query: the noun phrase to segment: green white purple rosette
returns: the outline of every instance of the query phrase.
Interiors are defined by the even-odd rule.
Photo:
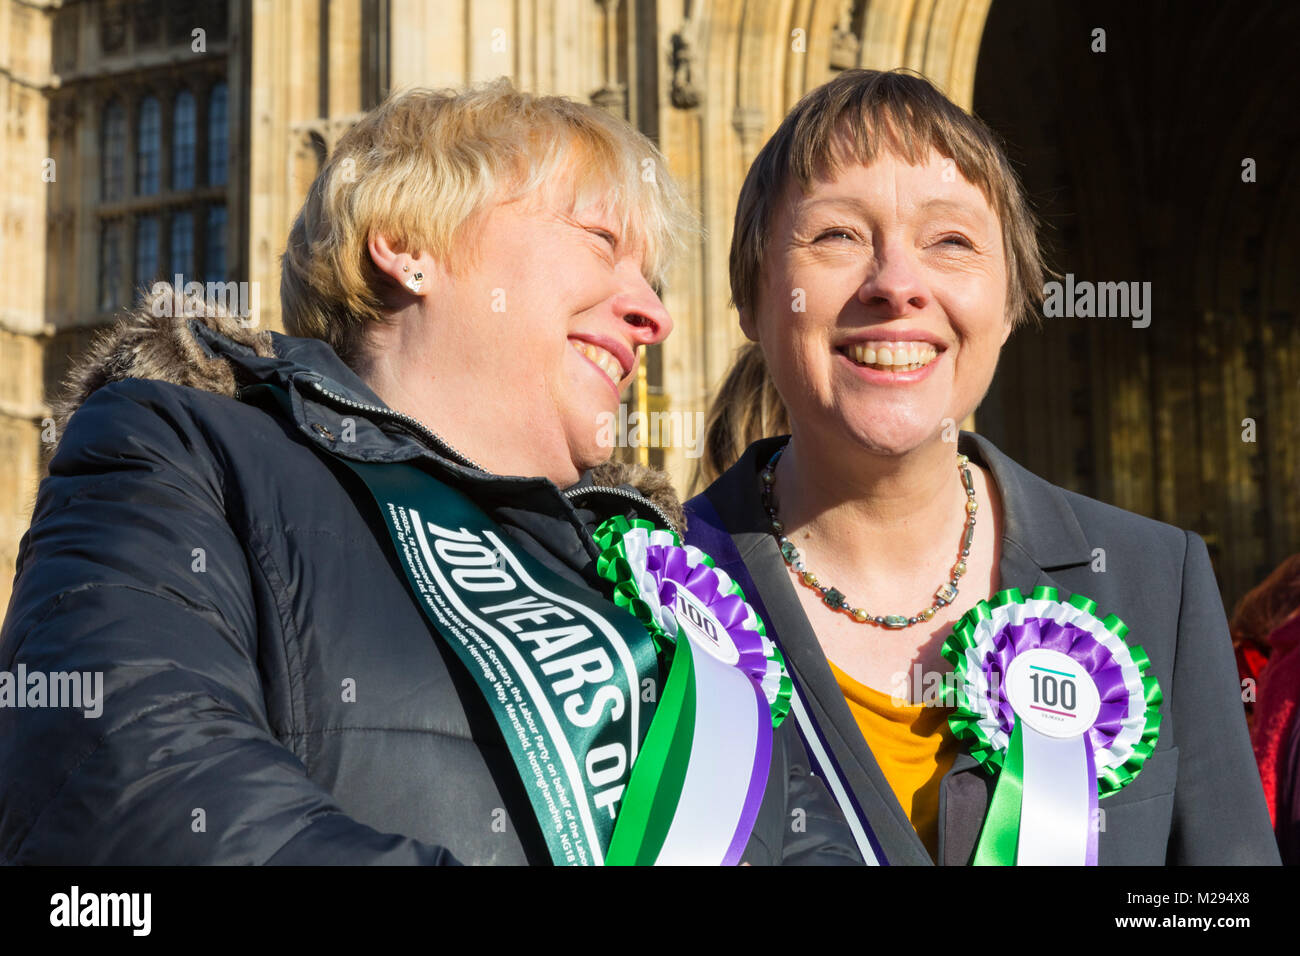
[[[969,741],[971,753],[998,781],[974,859],[975,864],[1096,864],[1098,800],[1121,790],[1136,777],[1158,740],[1162,696],[1143,648],[1126,644],[1127,626],[1114,614],[1099,618],[1094,601],[1078,594],[1062,602],[1055,588],[1039,587],[1026,600],[1016,588],[1000,591],[991,602],[981,601],[957,622],[942,651],[954,668],[955,709],[948,722],[957,738]]]
[[[792,687],[780,655],[736,583],[698,548],[683,546],[676,534],[643,521],[616,517],[601,524],[594,537],[600,549],[597,572],[613,584],[613,601],[633,614],[649,631],[667,669],[653,719],[632,770],[605,860],[611,864],[737,864],[752,832],[770,771],[773,730],[788,710]]]
[[[766,636],[764,624],[746,600],[742,588],[704,552],[692,545],[683,545],[675,532],[655,527],[651,522],[619,516],[605,521],[593,535],[602,552],[597,565],[598,573],[613,584],[613,601],[637,617],[650,633],[661,653],[671,655],[679,634],[676,599],[683,588],[710,611],[734,642],[742,660],[737,664],[759,682],[771,710],[773,727],[778,727],[789,711],[792,687],[780,649]]]

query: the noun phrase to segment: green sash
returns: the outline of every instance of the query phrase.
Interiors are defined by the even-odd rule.
[[[720,781],[713,799],[681,801],[693,750],[710,766],[724,767],[712,748],[737,748],[735,713],[746,714],[745,707],[730,707],[727,719],[702,726],[697,719],[698,673],[689,642],[679,642],[664,683],[653,638],[638,618],[599,595],[553,572],[521,548],[468,496],[412,463],[369,464],[334,455],[367,486],[389,533],[412,596],[435,634],[455,652],[480,690],[505,738],[555,865],[588,865],[666,862],[723,862],[724,853],[711,848],[697,860],[676,851],[666,858],[660,853],[673,827],[723,833],[735,845],[734,858],[748,837],[753,815],[742,812],[749,772]],[[245,401],[271,400],[292,418],[290,396],[277,386],[257,385],[243,390]],[[752,782],[751,804],[761,795],[767,765],[766,750]],[[709,699],[723,700],[726,683],[708,682]]]
[[[642,701],[642,680],[658,682],[659,670],[651,637],[634,617],[544,567],[510,540],[467,496],[412,465],[345,462],[366,484],[380,507],[410,586],[426,616],[464,664],[484,694],[511,751],[555,863],[603,863],[621,800],[653,712],[653,704]]]

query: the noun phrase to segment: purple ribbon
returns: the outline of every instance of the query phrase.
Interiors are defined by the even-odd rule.
[[[1019,624],[1008,624],[992,636],[993,650],[983,662],[983,672],[991,690],[990,699],[996,706],[1001,729],[1009,735],[1014,727],[1014,711],[1001,689],[1005,687],[1005,675],[1012,660],[1022,652],[1040,647],[1065,654],[1081,665],[1093,680],[1099,692],[1101,704],[1097,719],[1086,733],[1091,751],[1109,749],[1122,727],[1122,722],[1129,714],[1130,692],[1124,681],[1121,667],[1110,652],[1093,634],[1072,624],[1064,624],[1049,618],[1030,618]]]
[[[739,652],[739,661],[734,665],[758,683],[766,675],[767,661],[761,638],[757,631],[743,626],[751,615],[746,603],[739,595],[719,593],[717,571],[703,564],[691,565],[683,548],[653,545],[647,548],[646,565],[658,585],[658,597],[662,607],[674,608],[677,588],[684,588],[718,620]]]

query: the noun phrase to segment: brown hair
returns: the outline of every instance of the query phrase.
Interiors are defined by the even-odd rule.
[[[837,172],[847,161],[870,165],[884,147],[913,165],[923,163],[930,147],[951,160],[966,179],[979,188],[1000,220],[1008,272],[1008,316],[1015,326],[1035,315],[1034,308],[1041,301],[1045,269],[1037,237],[1037,223],[1021,186],[995,135],[985,124],[950,101],[925,78],[910,71],[849,70],[803,96],[756,157],[748,173],[738,201],[729,260],[732,300],[738,309],[750,308],[756,301],[765,245],[776,204],[792,179],[806,192],[816,179]]]
[[[710,405],[706,421],[704,450],[693,478],[693,491],[703,490],[739,459],[749,445],[762,438],[789,433],[790,428],[785,406],[770,377],[761,348],[756,343],[747,343],[738,350],[734,363]]]

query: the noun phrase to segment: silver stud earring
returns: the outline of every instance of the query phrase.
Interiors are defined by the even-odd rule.
[[[403,266],[403,271],[405,272],[409,272],[410,270],[409,264]]]
[[[419,294],[423,281],[423,273],[417,271],[413,276],[407,279],[405,285],[415,294]]]

